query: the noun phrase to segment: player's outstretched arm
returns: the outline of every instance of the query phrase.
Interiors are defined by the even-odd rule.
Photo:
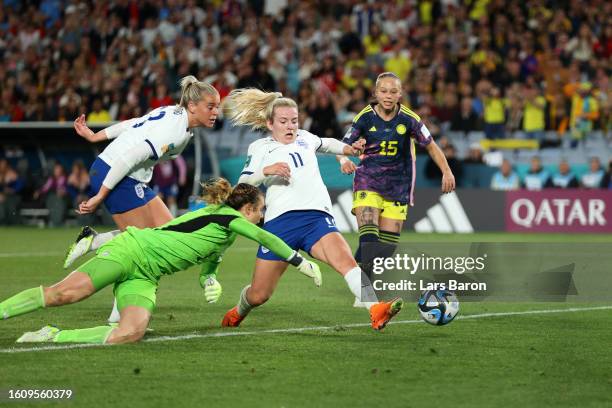
[[[441,189],[443,193],[449,193],[455,189],[455,180],[454,176],[442,151],[436,143],[432,140],[426,147],[427,150],[430,156],[434,161],[442,173],[442,180]]]
[[[126,130],[135,122],[137,118],[124,121],[117,123],[100,131],[95,132],[88,127],[86,123],[85,115],[83,114],[74,121],[74,128],[77,134],[92,143],[94,143],[116,138],[120,134]]]
[[[278,256],[284,259],[289,263],[298,268],[299,271],[312,279],[317,287],[321,286],[322,280],[320,269],[317,264],[306,259],[301,256],[297,252],[292,249],[282,240],[276,236],[262,229],[242,218],[237,218],[229,223],[229,228],[238,234],[246,237],[257,242],[271,251]]]

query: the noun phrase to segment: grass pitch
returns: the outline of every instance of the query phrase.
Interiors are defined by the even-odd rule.
[[[32,351],[33,346],[13,343],[20,334],[52,323],[61,328],[83,328],[103,324],[111,308],[112,296],[109,288],[79,304],[46,310],[0,322],[0,406],[150,407],[420,407],[439,403],[457,407],[612,407],[612,359],[610,352],[612,309],[593,309],[603,304],[523,303],[461,303],[461,319],[441,328],[420,323],[415,306],[409,303],[396,319],[403,324],[392,324],[378,334],[367,326],[369,320],[365,311],[351,308],[352,298],[340,276],[325,267],[323,287],[319,289],[290,267],[271,300],[249,316],[238,330],[222,330],[219,325],[224,312],[235,304],[241,288],[250,281],[256,245],[240,238],[225,256],[219,278],[225,290],[219,304],[207,305],[198,284],[198,268],[161,279],[157,308],[150,326],[155,330],[141,344],[109,347],[82,347]],[[66,276],[61,267],[64,250],[78,231],[69,229],[4,229],[0,229],[0,301],[25,288],[56,282]],[[414,241],[575,241],[612,242],[612,236],[591,236],[483,234],[443,236],[410,234],[401,238]],[[6,402],[7,389],[68,389],[75,390],[72,400],[47,402]],[[529,313],[535,310],[547,310],[553,313]],[[354,246],[355,236],[347,237]]]

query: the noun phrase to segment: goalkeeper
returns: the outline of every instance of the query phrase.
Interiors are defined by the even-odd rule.
[[[303,258],[276,236],[253,225],[261,220],[264,198],[257,188],[247,184],[239,184],[234,188],[224,179],[214,179],[204,185],[204,199],[210,206],[184,215],[156,228],[138,229],[131,227],[98,249],[96,256],[81,266],[60,282],[50,287],[41,286],[26,290],[0,303],[0,317],[6,319],[47,307],[58,306],[79,302],[112,283],[121,316],[118,327],[102,326],[83,329],[61,330],[53,326],[46,326],[38,331],[25,333],[16,342],[37,342],[119,344],[139,341],[145,332],[156,302],[156,293],[160,278],[164,275],[169,275],[197,264],[201,264],[200,282],[208,302],[216,302],[221,294],[221,287],[216,278],[223,253],[234,241],[238,234],[258,242],[299,269],[299,271],[312,278],[318,287],[321,283],[321,275],[317,265]]]

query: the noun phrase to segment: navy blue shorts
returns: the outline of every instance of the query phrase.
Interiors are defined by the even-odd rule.
[[[302,211],[290,211],[264,224],[263,229],[279,237],[294,250],[303,250],[309,253],[313,245],[317,242],[324,236],[332,232],[338,232],[333,216],[324,212],[315,210],[306,210]],[[258,258],[266,260],[284,260],[276,255],[265,247],[260,246],[257,255]]]
[[[116,185],[104,201],[105,206],[111,214],[119,214],[143,206],[157,196],[146,184],[126,176]],[[98,193],[106,176],[110,169],[109,165],[99,158],[96,158],[90,169],[90,180],[91,196]]]
[[[179,188],[177,184],[173,184],[168,186],[162,187],[160,187],[156,185],[152,188],[156,194],[162,193],[164,197],[177,197],[179,192]]]

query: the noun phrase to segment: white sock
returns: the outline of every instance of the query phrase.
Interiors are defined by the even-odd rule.
[[[345,280],[349,288],[356,298],[363,300],[368,309],[373,305],[378,302],[376,295],[369,279],[362,271],[359,267],[355,267],[348,272],[344,277]]]
[[[238,314],[243,317],[247,315],[253,307],[248,302],[246,295],[247,291],[251,286],[252,285],[247,285],[241,292],[239,301],[237,305],[238,310]]]
[[[94,236],[90,250],[92,251],[97,249],[105,243],[111,240],[122,231],[118,230],[114,230],[107,232],[103,233],[99,233]]]
[[[118,323],[120,319],[120,314],[117,307],[117,301],[115,298],[114,301],[113,308],[110,315],[107,320],[108,320],[109,323]]]

